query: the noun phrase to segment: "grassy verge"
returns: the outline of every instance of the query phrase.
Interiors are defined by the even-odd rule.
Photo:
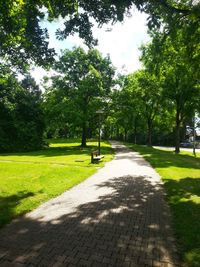
[[[146,160],[150,162],[150,163],[162,177],[167,193],[169,205],[170,204],[173,217],[174,226],[178,244],[180,253],[183,261],[190,267],[200,267],[200,153],[197,153],[196,159],[191,152],[182,152],[178,155],[171,151],[161,150],[142,146],[132,145],[128,144],[129,147],[143,155]]]
[[[97,142],[88,142],[88,148],[80,148],[80,142],[72,140],[72,141],[60,139],[61,140],[50,140],[50,144],[49,148],[43,150],[23,153],[18,153],[0,154],[0,227],[9,222],[10,220],[35,208],[40,204],[55,196],[60,194],[75,185],[79,183],[94,173],[98,168],[103,166],[105,161],[110,161],[113,157],[113,153],[109,144],[105,142],[101,142],[101,153],[105,155],[103,161],[98,164],[90,164],[90,156],[91,150],[96,150],[97,146]]]

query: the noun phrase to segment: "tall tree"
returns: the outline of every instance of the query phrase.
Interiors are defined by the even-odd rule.
[[[135,103],[137,103],[139,114],[143,116],[143,117],[146,121],[147,129],[147,143],[150,147],[152,144],[152,137],[153,123],[156,117],[160,112],[161,111],[162,99],[162,89],[158,80],[155,75],[152,74],[145,70],[140,70],[130,75],[129,74],[127,87],[129,87],[133,94],[135,99]]]
[[[63,122],[69,122],[74,125],[78,125],[82,130],[82,146],[86,146],[86,140],[89,124],[96,115],[96,111],[106,105],[105,99],[108,97],[113,81],[114,69],[109,58],[103,58],[97,50],[89,50],[87,54],[82,48],[75,48],[71,51],[69,50],[65,50],[62,55],[56,63],[54,67],[57,74],[51,78],[52,82],[52,86],[47,90],[46,99],[46,103],[48,103],[48,99],[52,98],[52,94],[60,98],[62,102],[58,102],[61,108],[60,113],[63,117]]]
[[[188,47],[185,43],[185,30],[179,30],[173,39],[169,36],[165,38],[165,42],[163,43],[163,34],[155,34],[151,44],[147,45],[147,47],[143,49],[143,54],[142,58],[144,62],[148,69],[153,69],[156,74],[160,77],[162,84],[164,90],[163,91],[165,98],[173,104],[176,112],[175,117],[176,126],[175,133],[175,151],[179,154],[180,138],[180,128],[186,116],[194,114],[194,110],[197,109],[200,94],[199,87],[199,66],[197,63],[196,59],[199,55],[196,49],[197,48],[193,49],[193,53],[190,56],[188,53]]]
[[[110,117],[113,119],[110,119],[110,127],[115,130],[115,137],[119,139],[121,134],[126,142],[127,140],[128,139],[132,141],[133,141],[133,134],[134,136],[134,142],[137,143],[137,131],[138,127],[141,122],[140,104],[138,100],[137,98],[136,100],[135,94],[130,85],[130,75],[122,77],[121,77],[116,81],[118,86],[118,88],[111,93],[112,100],[110,108]],[[132,135],[131,139],[130,135]]]

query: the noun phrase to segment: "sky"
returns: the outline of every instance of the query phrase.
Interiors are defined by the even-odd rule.
[[[94,37],[98,39],[98,46],[96,47],[105,57],[108,53],[113,64],[116,68],[118,72],[125,74],[131,73],[141,68],[141,64],[139,60],[140,54],[139,48],[143,43],[147,43],[150,39],[147,33],[147,15],[136,10],[132,9],[132,17],[126,17],[123,23],[118,22],[114,25],[106,25],[99,29],[96,23],[93,29],[93,33]],[[45,20],[42,24],[42,26],[47,28],[49,32],[49,47],[55,49],[58,54],[59,54],[61,50],[68,49],[72,49],[75,45],[76,47],[80,46],[87,49],[83,41],[77,36],[79,35],[69,36],[65,41],[60,41],[56,39],[55,32],[57,28],[63,28],[63,22],[60,18],[57,22],[49,23]],[[45,70],[41,68],[34,68],[36,69],[31,73],[39,85],[43,77],[43,76],[47,74]]]

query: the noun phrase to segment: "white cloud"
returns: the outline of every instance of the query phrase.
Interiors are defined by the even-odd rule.
[[[146,23],[147,15],[136,10],[132,10],[132,17],[126,17],[123,23],[118,22],[114,25],[109,24],[104,26],[100,29],[98,28],[96,22],[93,31],[94,37],[98,39],[99,43],[97,49],[105,56],[109,54],[114,66],[117,67],[117,71],[125,70],[129,73],[133,72],[141,67],[139,60],[140,53],[138,48],[142,43],[146,43],[149,39],[147,32],[147,28]],[[58,27],[63,28],[63,20],[59,20],[50,24],[46,22],[42,24],[48,28],[50,39],[50,47],[54,47],[57,53],[66,48],[70,49],[74,46],[80,46],[86,49],[83,41],[77,36],[79,35],[70,36],[64,41],[59,41],[56,39],[55,32]],[[37,82],[40,83],[41,79],[45,74],[45,71],[40,68],[36,68],[32,73]],[[113,29],[109,32],[108,29]]]
[[[98,48],[104,55],[109,54],[114,65],[120,70],[124,65],[128,72],[132,72],[136,70],[141,67],[139,60],[140,53],[138,47],[143,43],[148,42],[149,38],[147,34],[147,29],[146,22],[147,16],[138,12],[139,11],[134,11],[131,18],[127,17],[123,23],[116,23],[113,27],[109,25],[104,26],[102,29],[95,28],[94,36],[98,38],[99,42]],[[112,31],[106,32],[105,29],[108,28],[112,28]]]
[[[37,83],[39,83],[47,73],[48,72],[41,67],[37,67],[35,68],[31,71],[32,76],[35,78]]]

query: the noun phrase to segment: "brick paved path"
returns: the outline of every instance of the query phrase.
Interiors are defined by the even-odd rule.
[[[159,176],[142,157],[116,142],[111,143],[116,151],[116,158],[87,180],[56,198],[46,203],[27,215],[15,221],[0,231],[0,266],[28,267],[41,266],[92,266],[96,267],[123,266],[130,266],[145,267],[152,266],[156,267],[160,266],[165,267],[178,266],[175,247],[170,226],[169,210],[163,198],[164,194]]]

